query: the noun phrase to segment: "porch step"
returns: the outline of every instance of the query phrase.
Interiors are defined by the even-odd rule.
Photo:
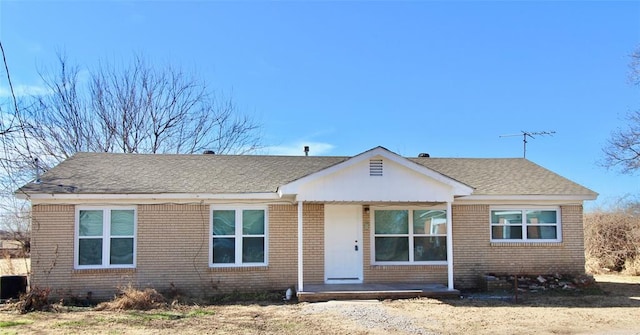
[[[298,301],[303,302],[315,302],[333,300],[353,300],[376,299],[399,299],[423,297],[437,298],[452,297],[457,297],[461,294],[457,289],[449,290],[446,286],[439,284],[418,284],[397,283],[393,284],[315,284],[305,285],[304,291],[297,292]]]

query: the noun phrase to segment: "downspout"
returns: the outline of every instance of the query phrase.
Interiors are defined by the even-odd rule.
[[[299,200],[297,205],[298,209],[298,285],[297,292],[304,292],[303,281],[303,202]]]
[[[448,290],[454,290],[453,279],[453,253],[452,222],[452,204],[449,200],[447,203],[447,208],[446,212],[447,218],[447,233],[446,237],[447,253],[447,264],[448,286]]]

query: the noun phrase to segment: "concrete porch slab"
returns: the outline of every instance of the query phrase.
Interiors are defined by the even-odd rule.
[[[409,283],[370,283],[366,284],[306,284],[303,291],[297,292],[297,297],[300,302],[312,302],[334,300],[351,300],[374,299],[395,299],[425,297],[439,298],[444,297],[457,297],[461,293],[457,290],[449,290],[445,285],[439,284]]]

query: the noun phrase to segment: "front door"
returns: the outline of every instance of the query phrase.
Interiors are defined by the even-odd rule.
[[[362,283],[363,278],[362,249],[362,207],[359,205],[325,205],[325,225],[324,229],[325,253],[325,283]]]

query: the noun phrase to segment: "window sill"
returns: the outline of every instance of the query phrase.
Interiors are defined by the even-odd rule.
[[[241,266],[219,267],[209,267],[208,270],[210,272],[246,272],[261,271],[265,271],[269,269],[269,268],[268,264],[263,266]]]
[[[370,270],[402,270],[408,267],[419,269],[423,269],[444,268],[448,267],[446,262],[437,262],[439,263],[425,264],[418,264],[414,263],[404,264],[387,264],[389,265],[381,264],[374,264],[370,265]]]
[[[531,241],[527,241],[513,242],[514,241],[506,242],[497,242],[493,241],[489,243],[491,247],[559,247],[563,246],[563,241],[535,242]]]
[[[72,273],[75,274],[96,274],[115,273],[119,274],[126,273],[134,273],[136,272],[136,268],[90,268],[88,269],[73,269]]]

